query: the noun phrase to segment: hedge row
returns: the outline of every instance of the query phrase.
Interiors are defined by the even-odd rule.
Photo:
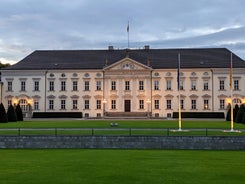
[[[219,118],[224,118],[225,116],[223,112],[181,112],[181,118],[216,118],[221,119]],[[173,118],[179,118],[179,112],[173,112]]]

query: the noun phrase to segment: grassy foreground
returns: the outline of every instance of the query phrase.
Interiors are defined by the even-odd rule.
[[[29,184],[33,183],[38,184],[48,183],[57,184],[79,184],[83,183],[92,184],[143,184],[174,183],[185,184],[196,183],[200,184],[213,183],[217,184],[224,183],[235,184],[244,183],[245,175],[245,151],[211,151],[161,150],[89,150],[79,149],[65,150],[61,149],[55,150],[49,149],[47,150],[0,150],[0,183],[9,183],[13,184],[22,183]]]

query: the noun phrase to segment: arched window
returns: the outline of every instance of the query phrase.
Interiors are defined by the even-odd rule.
[[[23,112],[24,111],[28,111],[29,110],[28,105],[28,103],[26,99],[20,99],[19,102],[20,106]]]

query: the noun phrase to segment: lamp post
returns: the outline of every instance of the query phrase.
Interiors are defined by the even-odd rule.
[[[147,106],[147,116],[149,119],[150,115],[150,108],[151,100],[149,99],[146,100]]]
[[[105,100],[104,98],[102,102],[103,104],[103,117],[105,117],[105,112],[106,114],[105,110],[105,106],[107,102],[106,98]]]

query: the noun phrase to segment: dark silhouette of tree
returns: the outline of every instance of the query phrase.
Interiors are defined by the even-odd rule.
[[[15,110],[13,106],[14,105],[10,105],[7,112],[8,117],[8,121],[11,122],[16,122],[17,120],[17,118]]]
[[[3,104],[1,102],[0,107],[0,123],[7,123],[8,121],[8,120],[7,116],[6,111]]]
[[[245,113],[245,104],[242,104],[240,107],[240,108],[237,114],[235,122],[238,123],[242,123],[243,114]]]
[[[234,122],[236,120],[237,114],[239,110],[240,109],[238,104],[236,104],[235,107],[233,115]]]
[[[226,121],[231,121],[231,106],[232,105],[228,104],[228,111],[226,117]]]
[[[23,121],[23,113],[21,108],[19,104],[18,104],[15,109],[17,118],[17,121]]]

